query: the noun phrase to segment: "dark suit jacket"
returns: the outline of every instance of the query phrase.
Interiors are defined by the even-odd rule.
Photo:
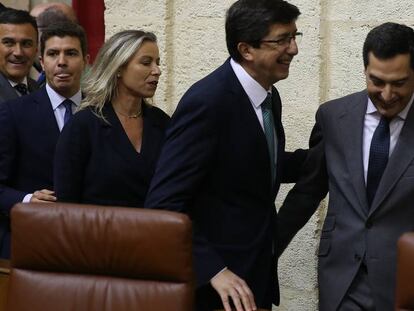
[[[53,176],[52,172],[55,147],[59,134],[59,130],[50,101],[44,87],[36,92],[4,103],[0,105],[0,210],[3,217],[0,227],[0,248],[4,257],[9,255],[9,240],[10,236],[8,215],[11,208],[15,203],[22,201],[25,195],[44,188],[53,189]]]
[[[271,182],[270,161],[265,136],[251,103],[233,71],[228,60],[214,72],[192,86],[182,98],[172,118],[171,123],[145,206],[189,213],[193,221],[195,266],[199,291],[210,290],[211,295],[203,296],[203,301],[198,301],[198,308],[209,303],[209,307],[220,307],[219,297],[206,286],[212,277],[226,266],[246,281],[253,292],[258,306],[265,302],[266,289],[272,288],[272,301],[278,304],[279,298],[276,271],[276,259],[272,254],[272,247],[276,247],[275,240],[276,213],[274,201],[287,166],[284,149],[285,138],[281,120],[281,103],[277,91],[273,88],[273,109],[278,141],[277,178],[273,188]]]
[[[311,140],[312,147],[304,168],[304,174],[289,194],[279,212],[281,248],[284,248],[293,236],[310,217],[329,188],[329,204],[327,214],[322,231],[318,255],[319,259],[318,275],[319,281],[320,311],[336,310],[355,276],[364,257],[377,311],[393,310],[394,306],[397,238],[405,232],[414,230],[414,210],[413,206],[414,194],[414,106],[410,109],[395,148],[388,162],[371,207],[368,207],[364,177],[362,148],[364,120],[367,104],[367,92],[363,91],[327,103],[321,106],[316,114],[316,123]]]
[[[140,154],[135,150],[113,109],[111,104],[106,104],[103,111],[108,123],[99,118],[89,109],[82,110],[74,115],[72,119],[65,126],[56,148],[54,176],[56,194],[59,201],[107,205],[142,207],[145,199],[163,141],[165,129],[169,120],[168,116],[159,108],[143,105],[143,117],[144,123],[142,147]]]
[[[11,86],[9,81],[5,78],[3,74],[0,73],[0,104],[8,100],[11,100],[19,97],[15,89]],[[30,78],[27,78],[28,88],[29,93],[30,93],[38,89],[38,85],[37,85],[36,81]]]

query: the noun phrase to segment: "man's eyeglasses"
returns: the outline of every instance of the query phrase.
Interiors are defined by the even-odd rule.
[[[303,33],[299,32],[297,32],[293,34],[289,34],[280,38],[281,39],[269,40],[261,40],[258,42],[263,43],[270,43],[274,44],[279,47],[288,47],[290,44],[293,39],[297,45],[298,44],[299,44],[303,36]]]

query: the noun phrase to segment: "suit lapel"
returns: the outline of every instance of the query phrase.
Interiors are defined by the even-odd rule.
[[[256,133],[258,133],[260,144],[263,148],[261,149],[266,152],[268,160],[269,159],[267,143],[265,135],[262,127],[250,100],[231,67],[229,58],[224,65],[225,67],[226,80],[229,84],[229,90],[232,92],[230,97],[237,105],[237,109],[239,109],[246,115],[249,122],[250,123],[245,125],[253,130]],[[275,108],[275,101],[273,98],[273,108]]]
[[[366,215],[368,210],[368,205],[367,201],[364,174],[363,159],[362,144],[364,121],[367,104],[367,93],[365,91],[358,93],[356,100],[347,103],[346,111],[340,118],[340,125],[342,133],[346,133],[344,136],[344,151],[349,174],[353,187],[358,199],[360,208],[356,210],[361,214]]]
[[[235,109],[240,109],[240,115],[245,115],[247,123],[242,125],[250,129],[250,133],[252,139],[256,139],[260,147],[257,152],[258,161],[263,161],[263,163],[267,163],[267,167],[264,173],[267,176],[263,176],[269,181],[269,190],[271,190],[271,179],[270,158],[265,134],[250,100],[230,65],[230,58],[223,64],[223,72],[225,76],[222,80],[228,82],[228,89],[230,92],[229,100],[235,103]],[[274,89],[276,96],[272,96],[273,112],[275,119],[276,132],[279,139],[278,123],[280,123],[280,100],[276,89]],[[279,171],[277,168],[276,175],[278,175]]]
[[[39,89],[39,87],[37,83],[33,79],[29,78],[27,78],[28,88],[29,93],[31,93]]]
[[[152,112],[152,108],[143,102],[142,106],[143,118],[143,129],[141,151],[141,155],[145,154],[146,155],[156,154],[156,151],[159,147],[159,145],[153,141],[162,141],[163,130],[161,128],[160,120],[156,118],[156,114]]]
[[[414,105],[412,105],[409,111],[403,127],[394,150],[390,158],[379,185],[370,210],[370,214],[375,212],[394,187],[397,182],[404,172],[409,164],[413,161],[414,155],[414,143],[413,139],[414,135]]]
[[[18,96],[15,90],[10,84],[8,80],[0,73],[0,96],[2,99],[2,101],[5,101],[13,99],[18,98]]]
[[[14,88],[10,85],[9,81],[1,74],[0,75],[0,99],[1,97],[3,101],[14,99],[19,97],[16,92]],[[27,78],[28,88],[29,93],[31,93],[39,89],[38,85],[37,84],[33,79],[29,78]]]
[[[275,196],[278,191],[279,186],[281,179],[282,170],[284,169],[282,160],[285,147],[285,136],[284,129],[282,124],[281,115],[282,106],[280,96],[276,88],[272,86],[272,99],[273,103],[272,107],[274,120],[275,129],[277,138],[276,173],[276,178],[273,190]]]
[[[278,141],[278,145],[283,146],[284,146],[285,141],[284,143],[285,138],[284,131],[281,120],[281,108],[282,108],[280,96],[276,88],[272,86],[272,107],[275,126],[276,133]]]
[[[225,64],[225,70],[226,80],[229,84],[229,89],[231,92],[231,96],[230,96],[237,105],[237,109],[241,110],[248,115],[248,120],[252,123],[248,125],[256,131],[260,131],[262,135],[262,141],[265,145],[263,146],[267,147],[266,139],[262,128],[255,111],[249,98],[247,94],[240,83],[231,66],[229,60]]]
[[[56,119],[50,100],[45,87],[44,87],[39,91],[27,96],[33,96],[34,104],[35,106],[32,108],[36,109],[36,115],[35,117],[37,121],[41,123],[43,128],[48,128],[48,132],[55,137],[56,141],[60,133],[60,131]]]
[[[129,161],[136,161],[138,157],[139,153],[135,150],[126,133],[124,129],[113,108],[111,103],[106,103],[104,109],[104,114],[110,124],[102,122],[102,126],[106,128],[106,134],[111,145],[115,152],[121,155],[125,159]]]

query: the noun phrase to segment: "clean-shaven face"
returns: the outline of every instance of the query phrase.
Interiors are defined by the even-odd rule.
[[[368,55],[368,64],[365,71],[368,95],[380,114],[389,118],[395,117],[399,113],[406,107],[414,91],[414,72],[410,65],[411,59],[409,54],[400,54],[388,59],[378,59],[371,51]]]
[[[41,58],[41,64],[45,72],[47,83],[59,94],[67,98],[71,97],[79,91],[82,73],[87,63],[88,57],[83,55],[81,47],[80,40],[76,37],[67,36],[61,37],[55,36],[48,39],[45,43],[44,53]]]

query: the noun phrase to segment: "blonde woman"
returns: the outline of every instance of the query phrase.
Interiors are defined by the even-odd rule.
[[[149,185],[161,147],[169,117],[161,110],[148,104],[146,99],[154,96],[161,72],[159,66],[159,53],[155,34],[137,30],[129,30],[117,33],[104,44],[86,78],[84,91],[86,96],[80,107],[80,111],[76,113],[63,129],[56,148],[54,173],[55,191],[59,201],[107,205],[130,206],[143,206]]]

